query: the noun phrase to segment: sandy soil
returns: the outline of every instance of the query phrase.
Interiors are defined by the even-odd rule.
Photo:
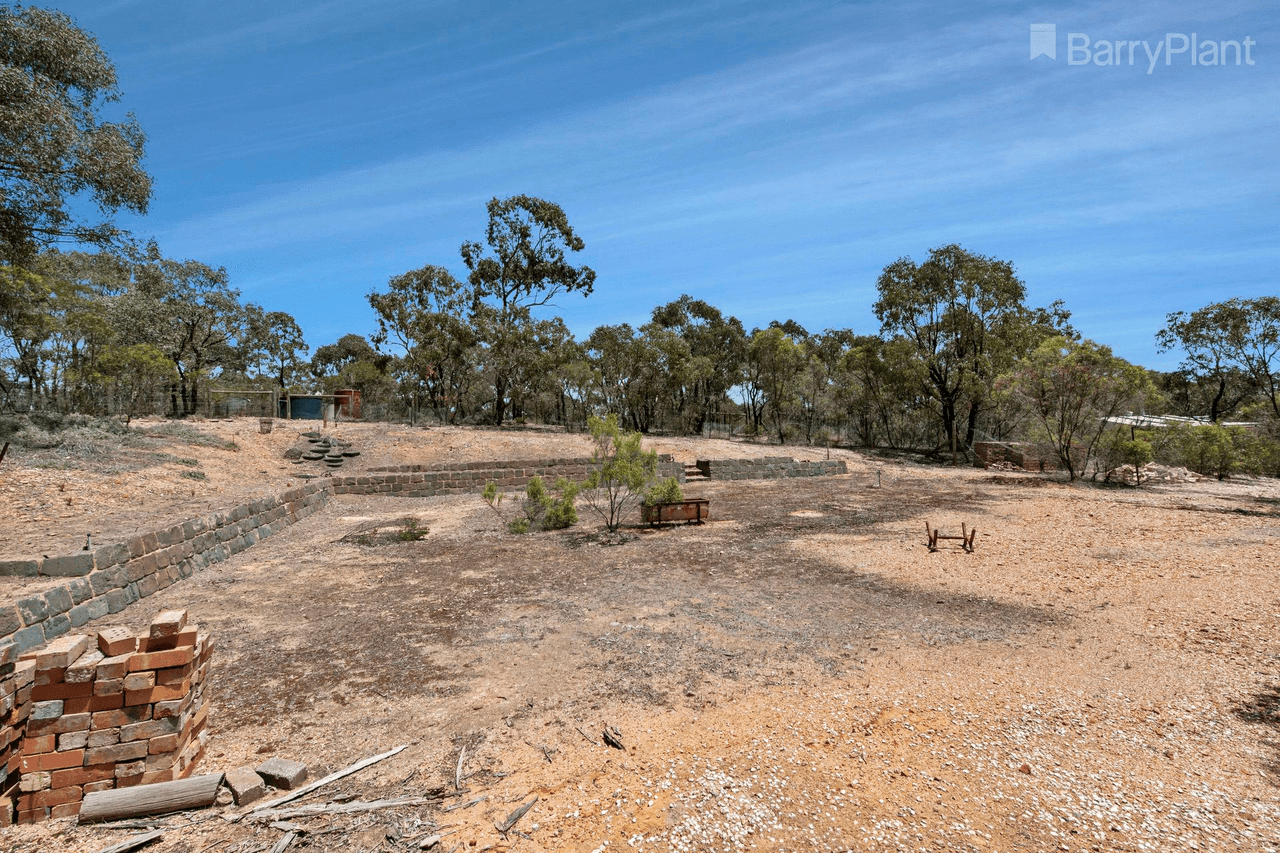
[[[1270,480],[1104,489],[1017,475],[892,463],[840,453],[852,460],[849,476],[770,482],[696,483],[686,493],[711,499],[712,523],[605,537],[589,515],[570,531],[512,536],[478,496],[420,499],[347,497],[264,543],[139,603],[116,618],[138,628],[158,609],[184,607],[217,637],[209,750],[201,771],[225,770],[276,754],[308,762],[315,777],[396,745],[410,748],[303,801],[429,795],[431,803],[352,816],[292,817],[296,849],[409,851],[437,832],[441,851],[962,850],[1264,850],[1280,848],[1280,587],[1274,574],[1280,491]],[[586,446],[581,436],[393,429],[357,440],[364,464],[565,454]],[[171,817],[157,851],[268,850],[290,827],[227,822],[231,807]],[[0,840],[12,851],[94,851],[138,831],[62,823],[9,830]],[[414,515],[431,532],[421,541],[365,547],[341,539],[353,529]],[[975,554],[950,545],[931,555],[923,546],[926,519],[950,532],[964,522],[979,529]],[[257,436],[242,422],[235,458],[269,461],[293,436]],[[683,459],[755,455],[757,448],[679,442],[654,445]],[[201,458],[214,499],[262,484],[220,480],[210,452]],[[536,795],[538,801],[505,836],[494,826]],[[621,730],[624,751],[602,744],[606,724]],[[157,487],[146,513],[170,511]]]

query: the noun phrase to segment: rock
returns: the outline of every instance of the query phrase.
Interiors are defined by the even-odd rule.
[[[300,459],[309,449],[309,445],[293,445],[284,451],[284,458],[293,460],[294,459]]]
[[[233,794],[227,787],[219,787],[216,795],[215,804],[219,806],[226,806],[232,804],[233,800]]]
[[[224,777],[223,783],[229,790],[237,805],[245,805],[253,802],[265,795],[266,789],[263,778],[252,768],[246,766],[236,768],[226,773]]]
[[[273,757],[257,767],[256,772],[266,783],[278,789],[291,790],[305,782],[308,772],[307,766],[303,763],[277,757]]]
[[[1028,775],[1032,775],[1032,770],[1029,764],[1023,763],[1018,769],[1020,773]]]

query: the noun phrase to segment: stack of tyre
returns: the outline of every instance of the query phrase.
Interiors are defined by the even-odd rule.
[[[353,448],[350,443],[318,432],[309,432],[302,435],[310,444],[302,453],[300,457],[296,462],[300,463],[310,461],[323,461],[326,467],[332,470],[341,467],[346,458],[359,456],[359,451]]]

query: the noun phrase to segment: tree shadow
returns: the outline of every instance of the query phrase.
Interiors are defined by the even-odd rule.
[[[1264,737],[1262,742],[1276,753],[1270,761],[1264,762],[1263,766],[1272,784],[1280,787],[1280,728],[1280,683],[1266,687],[1238,702],[1232,710],[1234,715],[1245,723],[1262,725],[1276,738]]]

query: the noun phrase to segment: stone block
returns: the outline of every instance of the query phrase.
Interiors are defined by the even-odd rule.
[[[24,652],[43,644],[45,639],[43,625],[37,624],[13,633],[12,637],[20,652]]]
[[[45,592],[43,597],[48,615],[52,616],[68,612],[73,605],[70,593],[65,587],[56,587]]]
[[[257,767],[255,771],[266,783],[278,789],[291,790],[305,782],[308,772],[307,766],[300,762],[277,757],[273,757]]]
[[[17,609],[12,605],[6,604],[0,606],[0,636],[7,636],[16,632],[23,627],[23,621]]]
[[[73,627],[80,627],[95,619],[107,615],[109,611],[109,606],[105,598],[95,598],[73,607],[68,616]]]
[[[37,558],[33,559],[5,560],[0,562],[0,576],[13,576],[30,577],[38,575],[43,560]]]
[[[117,543],[100,547],[95,553],[94,557],[95,567],[100,570],[116,566],[125,562],[130,556],[129,550],[125,544]]]
[[[94,570],[94,554],[90,552],[82,552],[77,554],[48,558],[43,560],[39,573],[46,576],[67,577],[78,577],[87,575]]]
[[[46,620],[43,626],[46,639],[50,639],[64,635],[68,633],[72,626],[70,618],[62,613],[51,617]]]
[[[49,615],[48,606],[42,594],[18,600],[16,605],[24,624],[30,626],[42,623]]]

